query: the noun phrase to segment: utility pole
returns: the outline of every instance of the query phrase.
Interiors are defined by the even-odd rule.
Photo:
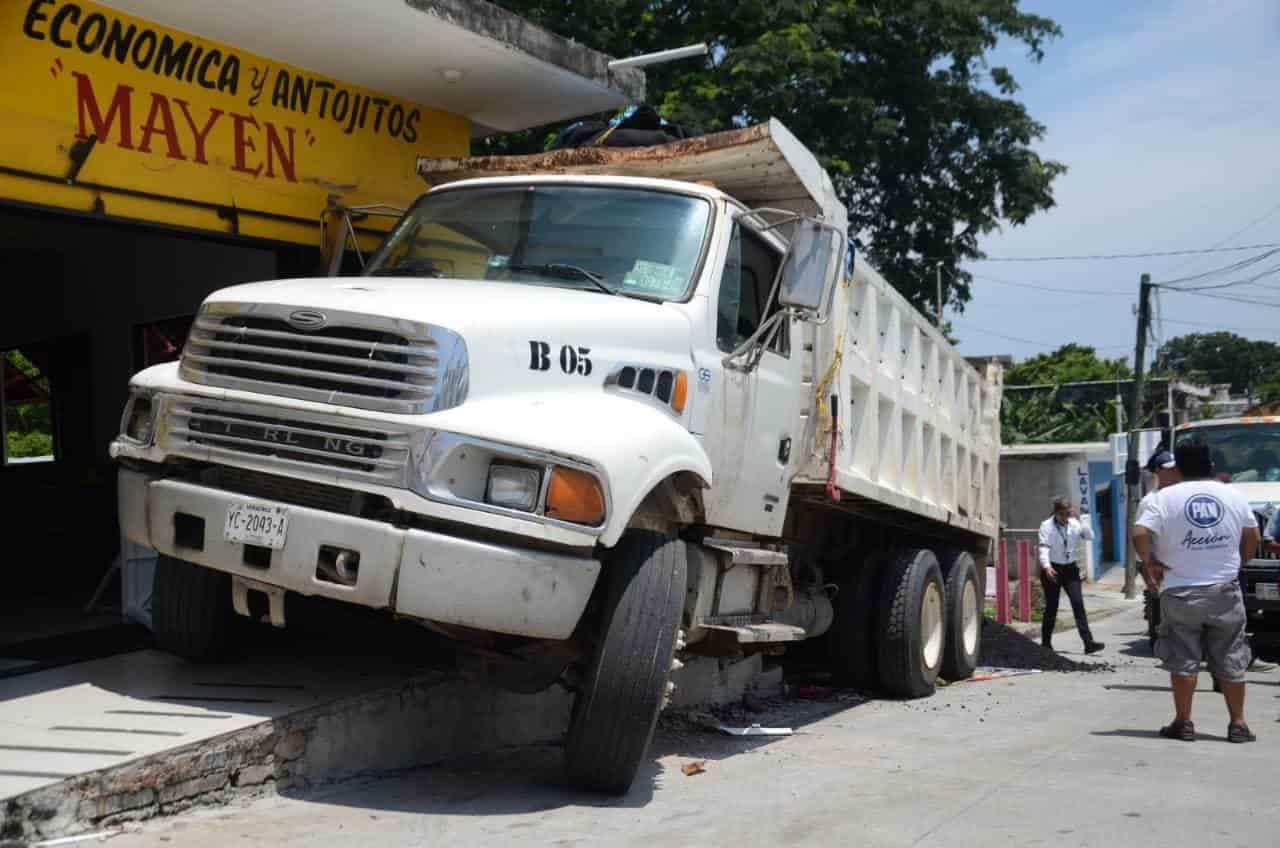
[[[1153,288],[1149,274],[1142,274],[1140,280],[1140,293],[1137,322],[1134,362],[1134,377],[1130,405],[1126,479],[1127,488],[1126,551],[1124,594],[1129,599],[1136,597],[1136,559],[1132,541],[1132,533],[1140,492],[1140,467],[1138,461],[1138,430],[1141,419],[1145,354],[1150,318],[1150,295]]]
[[[943,298],[942,275],[941,262],[935,264],[936,278],[936,325],[941,328],[943,316]]]

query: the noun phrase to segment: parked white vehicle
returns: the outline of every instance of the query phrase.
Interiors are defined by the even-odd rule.
[[[420,163],[433,188],[403,217],[361,277],[261,282],[218,291],[202,305],[181,360],[138,373],[113,454],[120,462],[121,523],[128,538],[161,552],[152,603],[160,645],[197,660],[220,653],[230,609],[284,626],[284,593],[321,596],[393,612],[482,647],[497,678],[530,690],[565,681],[579,693],[565,752],[569,774],[581,786],[625,792],[641,764],[679,654],[754,652],[828,634],[833,667],[849,682],[909,697],[932,693],[936,678],[969,676],[978,660],[985,565],[997,529],[999,372],[980,374],[870,266],[845,254],[845,213],[818,162],[779,124],[773,123],[656,148],[568,150],[548,155]]]
[[[1175,432],[1177,442],[1195,438],[1203,440],[1210,448],[1216,476],[1239,490],[1252,506],[1261,531],[1265,531],[1276,510],[1280,507],[1280,417],[1246,413],[1243,417],[1205,420],[1181,425]],[[1263,541],[1255,557],[1241,565],[1240,582],[1249,619],[1249,629],[1255,641],[1275,641],[1280,633],[1280,557]]]

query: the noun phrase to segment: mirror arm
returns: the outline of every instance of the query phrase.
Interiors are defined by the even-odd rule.
[[[739,219],[753,219],[756,223],[752,228],[758,232],[765,232],[790,223],[804,219],[808,216],[788,210],[770,207],[759,207],[740,214]],[[762,216],[767,213],[782,216],[779,220],[770,223],[764,220]],[[821,220],[820,215],[815,220]]]
[[[747,372],[753,370],[757,365],[767,343],[765,339],[768,333],[776,329],[782,318],[791,316],[791,310],[778,310],[771,315],[745,340],[736,348],[722,359],[722,365],[727,368]],[[745,360],[741,362],[735,361],[740,357],[746,354]]]

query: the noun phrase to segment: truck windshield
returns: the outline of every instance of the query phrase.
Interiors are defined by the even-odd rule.
[[[710,203],[695,197],[651,190],[556,184],[468,187],[424,195],[397,225],[365,271],[367,275],[486,280],[574,288],[658,300],[683,300],[697,271],[711,215]]]
[[[1280,423],[1257,423],[1196,427],[1178,432],[1179,441],[1195,436],[1206,442],[1210,447],[1216,475],[1222,480],[1231,482],[1280,481]]]

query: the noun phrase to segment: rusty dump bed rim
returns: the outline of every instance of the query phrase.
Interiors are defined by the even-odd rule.
[[[843,226],[845,209],[837,201],[829,178],[811,153],[776,119],[761,124],[648,147],[578,147],[530,155],[453,158],[418,158],[417,173],[434,186],[470,179],[526,175],[624,176],[692,182],[707,181],[748,206],[774,206],[812,215],[837,216]]]

